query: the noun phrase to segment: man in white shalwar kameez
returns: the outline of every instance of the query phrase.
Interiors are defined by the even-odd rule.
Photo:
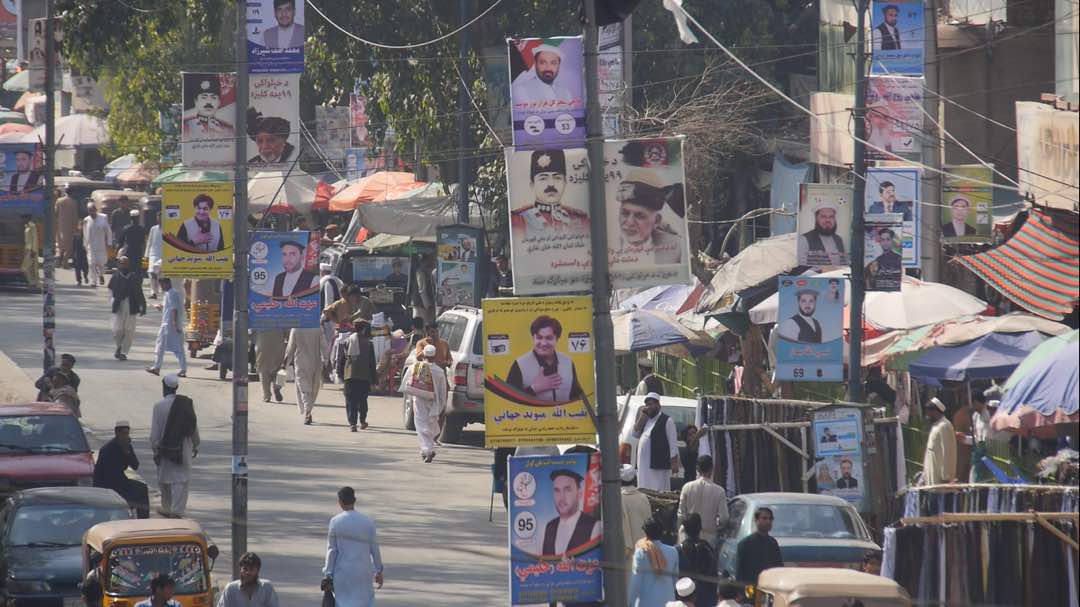
[[[637,450],[637,487],[657,491],[671,491],[671,475],[678,470],[679,456],[675,421],[661,411],[660,395],[654,392],[645,396],[645,406],[639,409],[638,418],[635,423],[633,436],[639,439]]]
[[[83,219],[83,237],[88,259],[90,271],[90,283],[95,289],[99,284],[104,285],[105,266],[108,261],[108,244],[112,242],[113,236],[108,220],[103,214],[97,213],[96,206],[90,202],[87,206],[88,215]]]
[[[547,44],[542,44],[532,49],[533,59],[532,69],[522,73],[512,82],[512,95],[515,106],[526,105],[522,109],[538,110],[544,107],[528,107],[529,104],[554,101],[567,103],[561,108],[567,108],[575,101],[580,102],[569,89],[557,83],[561,68],[562,54],[558,47]],[[559,105],[549,109],[561,109]]]
[[[155,224],[150,230],[147,239],[144,255],[148,261],[148,273],[150,277],[151,293],[151,299],[156,299],[159,293],[159,286],[158,282],[161,275],[162,267],[162,236],[160,224]]]
[[[341,298],[344,287],[343,281],[332,274],[332,266],[328,263],[320,263],[320,293],[321,309],[323,310]],[[324,380],[331,380],[330,372],[333,368],[332,348],[336,337],[337,323],[333,320],[322,316],[321,326],[324,334],[325,351],[323,355],[324,363],[324,371],[323,376]]]
[[[294,367],[296,398],[298,407],[306,425],[312,425],[312,411],[322,384],[323,356],[325,349],[325,340],[322,328],[295,328],[291,329],[285,352],[283,368],[291,363]]]
[[[923,485],[933,485],[951,483],[957,478],[956,435],[953,425],[945,415],[946,406],[935,396],[927,402],[924,409],[926,416],[932,423],[927,440],[923,463]]]
[[[338,490],[338,502],[342,512],[330,519],[323,583],[333,587],[336,607],[372,607],[374,603],[374,587],[382,588],[383,582],[383,565],[376,537],[376,525],[371,518],[355,510],[355,491],[347,486]]]
[[[158,375],[162,366],[165,351],[172,352],[177,357],[180,369],[179,377],[186,377],[186,358],[184,334],[185,317],[183,296],[179,290],[173,288],[171,279],[166,277],[160,279],[160,285],[163,292],[163,303],[154,306],[162,312],[161,324],[155,346],[155,364],[145,370],[151,374]]]
[[[177,463],[162,455],[167,424],[178,388],[178,377],[172,373],[162,380],[164,398],[153,405],[150,440],[157,469],[157,475],[161,497],[161,508],[159,513],[168,518],[178,518],[183,516],[187,505],[192,459],[196,456],[200,441],[197,425],[192,434],[184,438],[181,447],[181,461]]]
[[[421,358],[422,363],[428,367],[433,381],[434,391],[434,400],[412,395],[414,418],[417,436],[419,440],[421,457],[426,463],[430,463],[435,457],[435,439],[439,431],[438,417],[446,407],[448,388],[444,369],[433,363],[437,350],[435,346],[430,344],[424,347]],[[404,373],[403,382],[411,379],[411,368]]]

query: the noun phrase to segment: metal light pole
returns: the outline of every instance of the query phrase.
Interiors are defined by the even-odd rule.
[[[466,87],[471,80],[471,73],[468,63],[468,50],[470,42],[469,28],[464,28],[458,35],[458,42],[459,50],[458,59],[459,63],[458,67],[461,78],[458,99],[458,138],[459,156],[457,164],[458,180],[458,221],[463,224],[467,224],[469,220],[469,202],[468,198],[469,172],[469,161],[466,150],[470,147],[469,126],[469,92]],[[471,0],[459,0],[459,21],[466,24],[471,17]]]
[[[247,551],[248,479],[246,460],[248,452],[248,273],[248,217],[246,147],[243,135],[246,131],[246,111],[249,95],[246,24],[247,14],[245,0],[237,0],[236,47],[237,76],[236,85],[237,114],[234,189],[235,201],[233,223],[234,272],[233,276],[234,310],[233,314],[232,391],[233,424],[232,431],[232,498],[231,549],[233,578],[239,578],[239,558]]]
[[[618,424],[616,407],[613,330],[610,312],[610,278],[608,264],[608,244],[605,218],[605,197],[603,128],[599,98],[598,65],[598,36],[596,0],[585,0],[585,24],[584,47],[585,58],[588,156],[589,162],[590,221],[595,345],[596,401],[599,444],[601,455],[603,542],[605,604],[610,607],[624,607],[627,601],[624,542],[622,535],[621,484],[617,437]]]
[[[54,183],[55,163],[55,92],[54,88],[56,48],[55,29],[52,0],[46,0],[46,12],[45,27],[46,49],[45,74],[46,104],[45,169],[45,195],[43,265],[44,274],[42,327],[43,333],[43,367],[46,372],[55,366],[55,347],[54,343],[55,321],[55,201]]]
[[[847,401],[860,402],[862,398],[861,359],[863,332],[863,306],[865,291],[864,270],[864,203],[866,179],[866,148],[863,142],[866,138],[865,119],[866,71],[866,46],[865,23],[869,2],[865,0],[856,0],[857,16],[855,67],[856,76],[853,114],[854,124],[854,182],[852,206],[851,248],[850,252],[851,286],[849,309],[849,343]]]

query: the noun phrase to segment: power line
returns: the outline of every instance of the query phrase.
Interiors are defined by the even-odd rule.
[[[469,27],[484,17],[500,4],[504,0],[495,0],[489,7],[474,18],[453,31],[432,40],[419,43],[403,45],[389,45],[367,40],[350,32],[328,18],[318,6],[311,0],[307,0],[307,4],[313,8],[326,22],[349,37],[363,43],[374,47],[392,50],[402,50],[418,48],[435,44],[453,36]]]

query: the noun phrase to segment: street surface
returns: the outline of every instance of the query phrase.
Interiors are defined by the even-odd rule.
[[[264,404],[257,382],[250,384],[249,449],[249,548],[263,558],[262,575],[273,582],[284,606],[317,605],[328,519],[338,512],[335,491],[345,483],[357,489],[357,508],[375,518],[385,566],[386,585],[375,595],[380,606],[452,605],[473,606],[508,603],[505,512],[497,499],[493,524],[488,522],[491,452],[483,449],[480,432],[466,432],[467,446],[443,447],[432,465],[421,463],[416,436],[402,428],[399,397],[371,397],[370,429],[352,434],[346,425],[344,399],[339,385],[323,386],[312,426],[305,426],[295,404],[293,384],[284,388],[285,402]],[[148,441],[151,406],[161,395],[160,379],[142,370],[151,364],[160,314],[151,308],[138,324],[138,338],[126,362],[114,360],[107,289],[76,288],[72,271],[58,270],[56,352],[76,355],[83,417],[93,450],[109,439],[116,419],[129,419],[143,478],[151,487],[152,508],[159,506],[155,472]],[[193,467],[188,516],[203,524],[222,553],[215,568],[215,583],[225,584],[230,576],[231,383],[218,381],[216,371],[205,370],[207,359],[189,361],[189,378],[181,380],[180,392],[194,398],[202,443]],[[0,288],[0,348],[34,381],[41,373],[41,296]],[[177,370],[175,357],[166,353],[163,375]],[[14,379],[0,375],[0,384]]]

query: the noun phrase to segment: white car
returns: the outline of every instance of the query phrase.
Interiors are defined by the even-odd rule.
[[[619,397],[619,417],[620,421],[619,452],[621,463],[630,465],[637,469],[637,452],[639,440],[633,436],[633,427],[639,411],[644,405],[645,396],[631,395]],[[666,396],[661,398],[662,411],[675,421],[677,435],[682,436],[687,426],[695,424],[698,403],[696,399]],[[672,490],[680,489],[683,483],[684,472],[680,463],[680,471],[672,476]],[[680,439],[678,443],[680,458],[685,454],[686,442]]]

